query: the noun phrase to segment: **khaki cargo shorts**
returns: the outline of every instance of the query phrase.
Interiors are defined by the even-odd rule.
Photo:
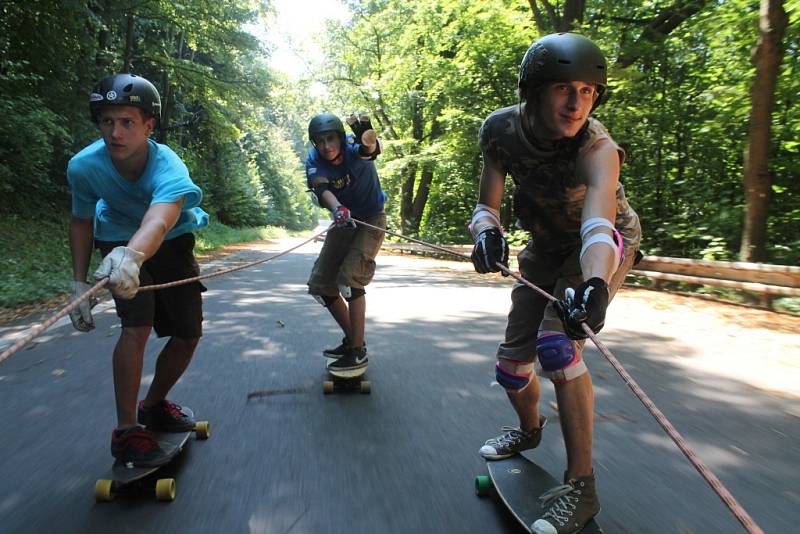
[[[364,289],[372,280],[376,266],[375,260],[384,239],[385,233],[358,224],[355,228],[333,228],[327,232],[321,252],[312,269],[308,284],[308,294],[330,297],[339,295],[339,286]],[[386,216],[384,211],[364,219],[365,223],[381,228],[386,229]]]
[[[563,326],[551,302],[534,290],[518,282],[512,290],[512,303],[508,318],[504,341],[498,347],[497,358],[510,359],[525,362],[533,362],[536,358],[536,343],[540,331],[554,331],[563,332]],[[531,242],[518,256],[520,272],[524,278],[559,299],[563,299],[565,291],[568,287],[575,288],[583,282],[579,260],[579,250],[575,250],[564,259],[554,259],[552,255],[542,253],[539,258]],[[609,296],[611,300],[623,283],[626,276],[635,262],[637,250],[633,248],[624,250],[624,258],[622,263],[609,281]],[[576,341],[579,350],[583,347],[585,340]]]

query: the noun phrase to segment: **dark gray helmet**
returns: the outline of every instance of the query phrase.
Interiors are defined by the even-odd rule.
[[[90,96],[90,107],[91,117],[94,122],[98,122],[101,108],[107,105],[119,105],[132,106],[142,109],[146,115],[154,117],[159,124],[161,116],[161,102],[159,93],[153,84],[144,78],[133,74],[124,73],[106,77],[95,86]]]
[[[545,36],[534,42],[529,48],[523,58],[520,68],[518,82],[520,96],[524,98],[528,91],[550,81],[581,81],[595,83],[598,96],[595,106],[600,103],[607,86],[607,63],[604,55],[598,46],[591,40],[581,35],[573,33],[558,33]]]
[[[335,115],[331,113],[321,113],[313,117],[309,123],[308,130],[309,139],[314,146],[316,146],[314,139],[316,136],[324,132],[331,131],[339,132],[342,143],[344,146],[346,135],[344,125],[340,119]]]

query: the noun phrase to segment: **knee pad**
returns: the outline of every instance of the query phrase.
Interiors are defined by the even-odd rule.
[[[580,376],[588,371],[575,342],[560,332],[543,332],[537,340],[537,371],[539,375],[548,378],[554,383],[558,384],[567,382]]]
[[[338,288],[340,293],[342,297],[346,299],[350,299],[351,297],[351,289],[349,286],[343,285],[339,285]]]
[[[322,305],[327,308],[331,306],[337,299],[338,297],[323,296],[319,295],[312,295],[314,299]]]
[[[350,290],[350,296],[344,298],[349,302],[351,302],[355,300],[364,296],[366,291],[362,288],[357,288],[351,287]]]
[[[500,359],[495,366],[497,382],[508,391],[519,391],[525,388],[530,382],[533,371],[533,364],[509,359]]]

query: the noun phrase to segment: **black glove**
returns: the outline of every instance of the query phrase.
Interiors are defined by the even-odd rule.
[[[496,265],[497,261],[506,266],[508,265],[509,249],[507,242],[498,228],[491,226],[487,226],[477,234],[471,259],[477,272],[483,274],[491,272],[497,272],[501,269]],[[507,276],[504,270],[502,275]]]
[[[362,136],[365,131],[373,129],[369,116],[365,114],[352,114],[347,120],[354,134],[356,144],[361,144],[362,140]]]
[[[565,332],[569,338],[579,340],[588,337],[581,326],[584,321],[594,333],[598,333],[604,326],[606,311],[609,301],[609,295],[608,286],[605,281],[598,277],[594,277],[579,285],[576,290],[567,289],[565,300],[559,300],[554,303],[557,312],[564,326]]]

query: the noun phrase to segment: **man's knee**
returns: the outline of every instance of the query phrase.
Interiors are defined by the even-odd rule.
[[[499,358],[495,368],[497,382],[508,391],[517,392],[526,388],[529,384],[533,376],[534,367],[533,363],[503,358]]]
[[[120,340],[130,343],[135,343],[143,346],[149,338],[152,328],[151,326],[146,326],[124,327],[121,328]]]
[[[356,300],[365,296],[365,288],[349,287],[349,294],[345,298],[348,302],[352,302]]]
[[[187,352],[193,353],[197,346],[199,342],[199,337],[190,338],[186,338],[172,337],[169,342],[182,351]]]
[[[570,381],[588,372],[587,368],[581,356],[581,350],[577,343],[567,337],[564,333],[550,331],[541,333],[537,340],[537,373],[541,376],[546,377],[556,384]]]

